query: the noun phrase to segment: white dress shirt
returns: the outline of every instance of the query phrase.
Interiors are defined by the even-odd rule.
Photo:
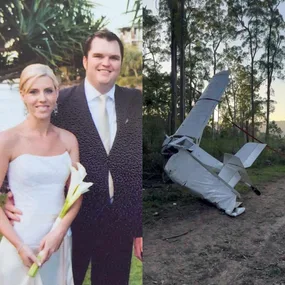
[[[108,115],[109,122],[110,140],[110,150],[112,146],[116,135],[117,127],[117,122],[115,106],[115,86],[113,86],[110,91],[106,93],[107,96],[106,107]],[[96,114],[96,109],[98,109],[100,105],[98,96],[105,94],[102,94],[91,85],[89,81],[85,77],[84,86],[85,90],[85,94],[90,112],[92,116],[93,121],[97,129],[98,122]]]

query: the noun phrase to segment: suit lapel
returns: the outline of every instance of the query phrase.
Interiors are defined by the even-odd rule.
[[[115,145],[118,141],[118,137],[119,137],[123,134],[123,130],[128,120],[127,116],[128,112],[130,99],[128,95],[127,97],[126,91],[125,93],[122,88],[116,85],[115,88],[115,105],[117,124],[117,130],[113,144],[110,153],[111,153],[114,148]]]
[[[84,81],[76,88],[78,88],[75,93],[72,104],[73,108],[73,117],[77,118],[75,126],[76,125],[78,125],[78,129],[77,131],[81,133],[86,133],[86,129],[88,134],[89,135],[90,135],[89,139],[92,141],[96,142],[96,146],[101,145],[101,146],[105,151],[105,149],[101,140],[97,129],[94,123],[92,116],[90,112],[85,93],[84,85]]]

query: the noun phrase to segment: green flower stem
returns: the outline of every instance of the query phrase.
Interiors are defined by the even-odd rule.
[[[31,277],[35,277],[35,276],[37,273],[39,269],[39,266],[35,263],[33,263],[33,264],[30,268],[28,272],[28,275]],[[40,253],[37,257],[38,260],[41,261],[41,258]]]
[[[67,205],[68,201],[68,199],[66,199],[59,215],[59,217],[62,219],[64,217],[67,211],[66,210]]]

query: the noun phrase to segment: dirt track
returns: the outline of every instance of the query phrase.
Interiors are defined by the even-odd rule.
[[[168,213],[153,223],[144,225],[144,285],[156,284],[161,285],[233,285],[285,285],[285,177],[273,183],[264,184],[260,188],[262,196],[257,196],[252,192],[244,193],[242,199],[247,212],[236,218],[228,217],[215,208],[199,200],[195,200],[189,205],[180,206],[177,202],[177,209],[169,210]],[[177,235],[182,235],[176,238],[166,239]]]

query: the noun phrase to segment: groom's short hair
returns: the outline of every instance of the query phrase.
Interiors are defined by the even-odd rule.
[[[85,57],[88,57],[88,53],[90,50],[93,39],[98,38],[104,39],[110,42],[113,41],[117,41],[119,45],[121,56],[121,61],[123,61],[124,53],[124,47],[122,42],[118,36],[112,32],[106,29],[104,29],[96,32],[92,35],[88,37],[85,43],[83,51]]]

